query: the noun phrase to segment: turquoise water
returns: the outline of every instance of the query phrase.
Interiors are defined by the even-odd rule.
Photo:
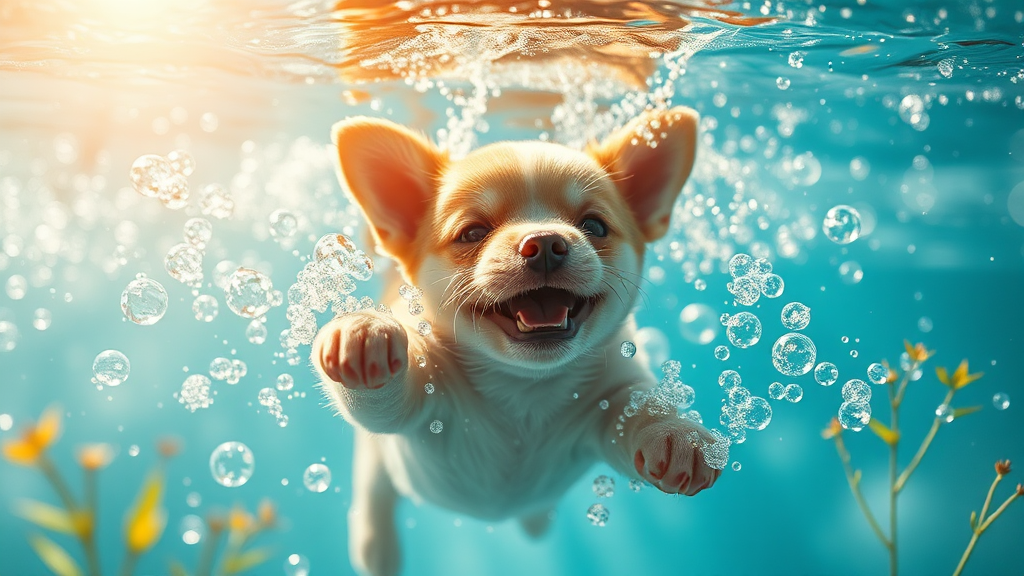
[[[730,464],[715,487],[693,498],[668,496],[647,485],[636,494],[606,465],[595,466],[563,497],[548,536],[533,542],[513,522],[489,523],[404,501],[396,514],[408,574],[867,574],[887,571],[888,559],[851,496],[834,444],[819,436],[842,402],[840,386],[883,358],[898,366],[904,338],[936,350],[901,407],[900,468],[908,464],[945,394],[932,369],[966,360],[985,376],[958,393],[953,406],[983,409],[943,426],[899,500],[901,573],[952,574],[972,533],[967,520],[983,501],[1000,458],[1024,463],[1021,327],[1024,323],[1024,11],[1011,2],[852,3],[771,5],[774,22],[743,28],[696,16],[678,55],[659,65],[648,95],[672,81],[671,103],[692,106],[703,116],[700,154],[667,238],[649,249],[638,323],[662,333],[707,425],[716,425],[723,395],[716,380],[723,369],[736,369],[753,395],[767,397],[771,381],[803,386],[801,401],[772,400],[772,423],[730,448]],[[65,432],[51,454],[76,492],[82,486],[74,451],[86,442],[107,442],[117,455],[99,477],[99,548],[105,574],[115,574],[121,560],[124,514],[157,457],[156,440],[176,436],[183,451],[167,465],[166,532],[135,573],[166,575],[171,558],[194,567],[207,534],[191,517],[270,499],[278,505],[279,526],[255,542],[270,546],[272,556],[252,574],[300,574],[286,565],[291,554],[305,557],[313,574],[348,574],[346,512],[350,501],[352,429],[321,400],[301,345],[291,365],[277,335],[289,326],[283,305],[266,313],[267,342],[253,345],[214,281],[216,264],[225,260],[259,269],[284,293],[323,233],[346,233],[367,251],[359,215],[340,192],[328,147],[330,124],[350,114],[381,115],[426,131],[454,149],[510,138],[544,138],[572,144],[601,134],[651,98],[614,73],[577,76],[564,63],[527,65],[516,86],[496,67],[467,66],[447,82],[465,101],[429,81],[415,90],[401,81],[352,85],[338,78],[344,37],[326,3],[236,5],[201,1],[136,13],[112,0],[76,4],[11,2],[0,10],[0,248],[0,320],[15,325],[19,335],[0,363],[0,439],[9,440],[51,404],[63,407]],[[21,498],[58,503],[37,469],[0,462],[0,574],[43,574],[46,569],[24,543],[34,528],[12,512]],[[785,333],[779,311],[792,300],[808,305],[817,358],[839,367],[839,384],[822,388],[810,375],[783,377],[771,363],[771,344]],[[196,160],[190,205],[175,211],[132,190],[128,171],[137,156],[185,148]],[[208,323],[194,318],[192,289],[167,275],[163,257],[180,239],[184,221],[201,215],[213,222],[199,292],[219,299],[218,315]],[[1024,506],[1016,501],[981,538],[964,574],[1020,574]],[[744,307],[733,304],[726,263],[736,251],[766,257],[786,282],[783,296]],[[888,453],[868,429],[843,432],[869,504],[886,529]],[[163,284],[170,300],[165,317],[149,327],[127,322],[119,307],[121,292],[140,272]],[[215,380],[213,405],[190,413],[174,396],[187,376],[206,373],[216,357],[241,359],[248,369],[237,385]],[[242,441],[254,452],[255,471],[248,483],[231,489],[214,482],[208,461],[215,446]],[[820,227],[828,209],[848,203],[862,214],[861,236],[847,246],[828,241]],[[94,356],[107,349],[121,350],[132,363],[127,382],[100,390],[91,381]],[[719,314],[756,313],[764,327],[760,343],[745,350],[729,344]],[[221,183],[236,201],[230,218],[203,215],[197,198],[207,183]],[[282,428],[256,397],[284,372],[294,377],[294,390],[278,392],[288,424]],[[294,213],[299,231],[285,241],[272,238],[268,218],[278,208]],[[303,487],[303,471],[315,462],[329,466],[333,481],[323,494]],[[600,473],[616,479],[615,496],[598,500],[590,487]],[[611,514],[605,527],[591,526],[586,509],[600,500]],[[873,385],[873,416],[889,422],[884,387]],[[999,485],[994,502],[1001,503],[1024,476],[1014,471]],[[381,297],[380,274],[357,287],[355,296]],[[733,4],[728,8],[760,17],[760,5]],[[53,323],[35,328],[36,310],[49,310]],[[80,562],[83,557],[71,538],[55,536]],[[1009,408],[995,408],[996,393],[1009,395]],[[728,360],[714,358],[718,345],[730,346]],[[446,108],[467,122],[446,123]],[[470,65],[477,53],[459,46]],[[581,105],[552,109],[561,100]]]

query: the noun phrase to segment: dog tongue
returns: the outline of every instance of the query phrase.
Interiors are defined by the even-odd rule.
[[[523,324],[532,328],[536,328],[560,325],[564,322],[573,303],[573,297],[567,293],[545,291],[538,294],[531,294],[515,298],[509,302],[510,308],[516,316]]]

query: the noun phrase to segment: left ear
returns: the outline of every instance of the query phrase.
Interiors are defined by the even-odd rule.
[[[664,111],[645,112],[598,144],[591,145],[587,151],[611,176],[630,207],[647,243],[659,239],[667,232],[673,206],[693,167],[696,145],[698,115],[695,110],[685,107],[677,107]]]

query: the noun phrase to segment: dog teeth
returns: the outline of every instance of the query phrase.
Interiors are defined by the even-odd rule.
[[[520,332],[529,333],[527,332],[531,332],[535,329],[524,324],[520,319],[517,318],[517,326]]]

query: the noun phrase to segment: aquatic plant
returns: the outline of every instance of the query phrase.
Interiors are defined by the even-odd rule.
[[[1004,476],[1009,474],[1011,470],[1011,463],[1008,459],[995,462],[996,477],[990,487],[983,505],[980,514],[972,511],[970,519],[970,524],[973,534],[955,571],[953,576],[959,576],[963,570],[979,538],[985,531],[1007,508],[1018,496],[1024,496],[1024,484],[1018,483],[1014,491],[990,516],[986,516],[997,486]]]
[[[23,500],[17,505],[16,514],[43,529],[74,537],[82,547],[85,570],[65,548],[39,531],[28,536],[29,544],[49,570],[58,576],[102,576],[96,533],[98,517],[97,475],[114,459],[114,448],[107,444],[89,444],[78,450],[77,460],[84,477],[83,498],[77,498],[50,457],[49,450],[59,439],[61,432],[61,410],[55,406],[45,410],[36,425],[29,424],[19,438],[4,443],[2,453],[9,462],[38,469],[54,489],[61,503],[57,506],[32,500]],[[227,576],[242,573],[263,563],[270,556],[266,548],[246,548],[256,535],[276,525],[276,511],[272,503],[263,501],[254,516],[238,506],[227,515],[213,513],[206,518],[210,533],[204,545],[194,576]],[[119,575],[131,576],[139,558],[154,547],[164,533],[167,517],[163,504],[166,462],[178,453],[179,445],[175,440],[165,439],[158,442],[159,461],[146,477],[131,508],[127,511],[124,532],[125,552]],[[191,576],[179,562],[172,562],[170,569],[172,576]],[[222,537],[226,532],[227,542],[219,563],[216,558]]]
[[[889,447],[889,527],[887,535],[872,512],[861,490],[862,473],[852,467],[850,454],[843,440],[843,427],[838,419],[834,418],[822,433],[823,438],[834,440],[851,491],[873,532],[887,550],[889,557],[889,571],[892,576],[898,575],[898,518],[897,509],[898,497],[927,452],[939,429],[953,420],[981,410],[980,406],[954,408],[952,402],[957,392],[982,377],[982,373],[970,374],[966,358],[951,375],[945,367],[938,367],[935,372],[939,382],[949,389],[937,410],[931,426],[912,459],[903,470],[899,470],[899,446],[903,433],[899,425],[899,416],[908,383],[920,376],[920,367],[935,354],[922,343],[914,345],[905,340],[906,352],[901,359],[902,374],[885,363],[887,374],[884,382],[878,381],[887,387],[890,409],[890,421],[887,425],[872,416],[867,426]],[[959,574],[975,543],[982,533],[1016,496],[1016,493],[986,521],[984,517],[996,485],[1009,470],[1008,460],[1003,473],[997,463],[997,479],[993,484],[979,519],[972,514],[971,525],[974,535],[955,573]]]

